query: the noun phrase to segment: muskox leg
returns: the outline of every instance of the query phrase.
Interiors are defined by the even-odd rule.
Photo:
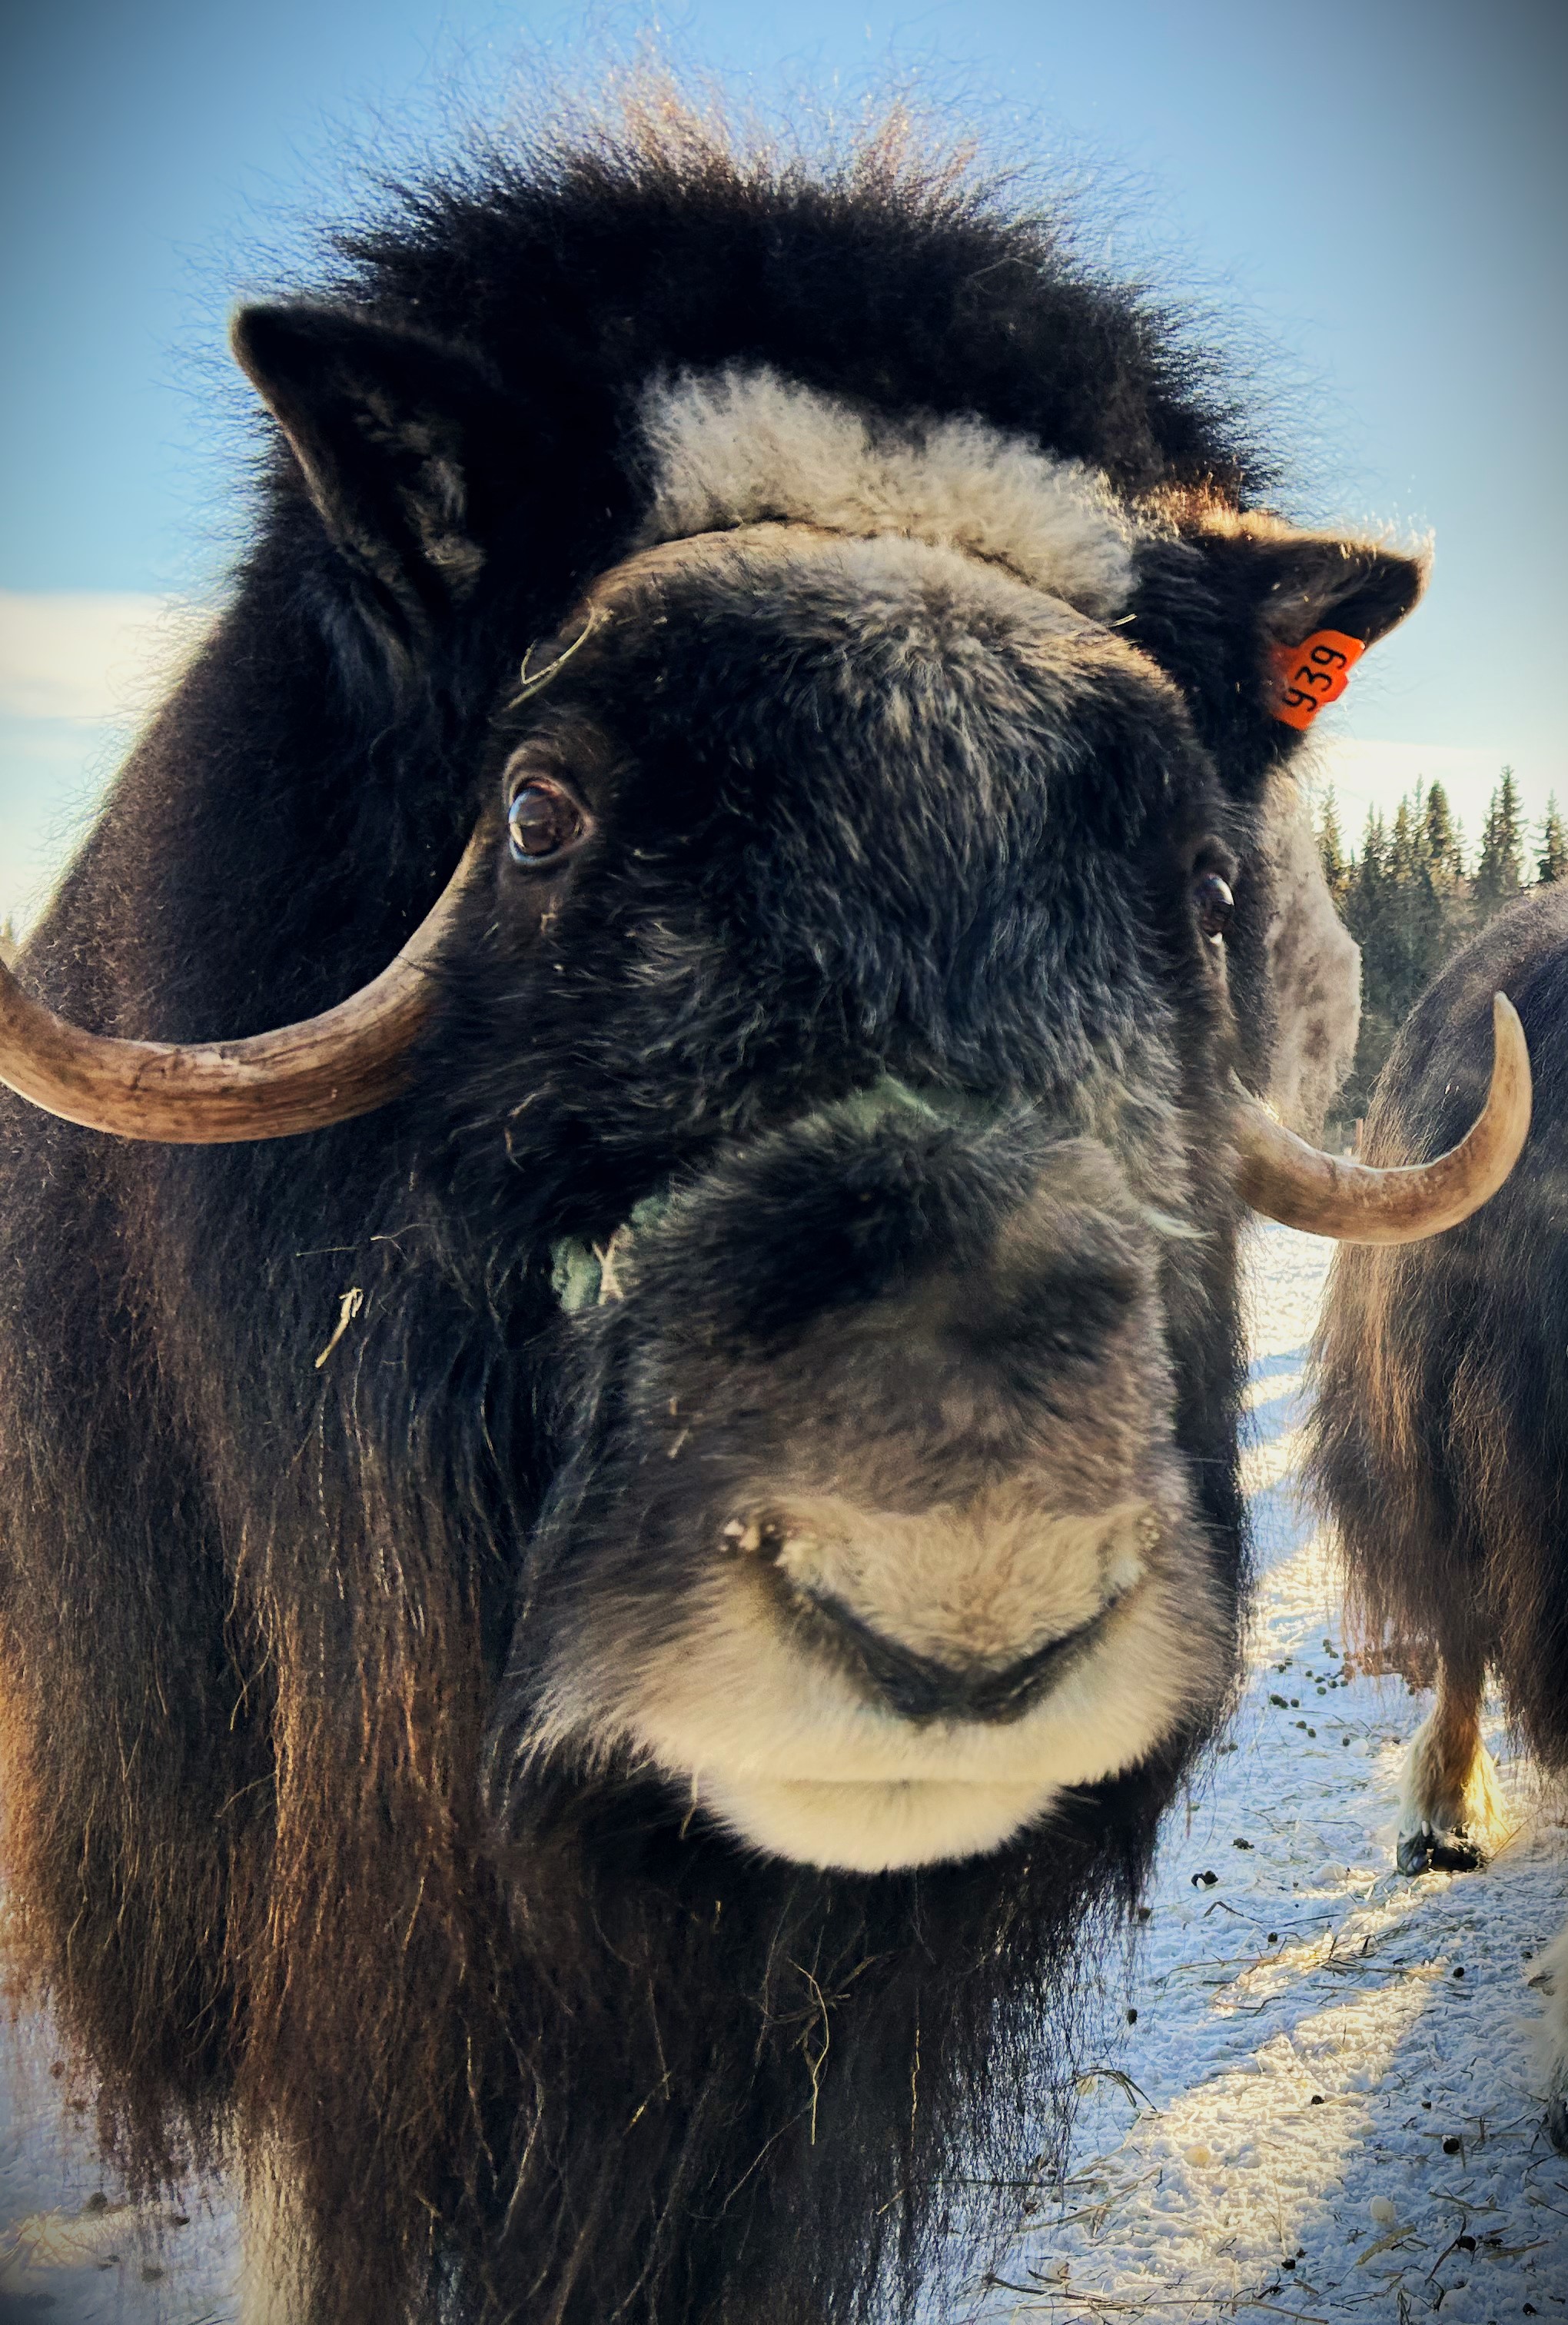
[[[1536,2066],[1547,2099],[1546,2127],[1553,2144],[1559,2153],[1568,2154],[1568,1927],[1566,1923],[1549,1945],[1532,1962],[1529,1984],[1544,1996],[1544,2007],[1536,2031]]]
[[[1481,1658],[1445,1654],[1440,1658],[1436,1703],[1411,1742],[1402,1781],[1397,1863],[1401,1872],[1416,1876],[1430,1870],[1473,1870],[1486,1862],[1496,1845],[1504,1820],[1494,1765],[1481,1743],[1480,1725],[1485,1667]]]

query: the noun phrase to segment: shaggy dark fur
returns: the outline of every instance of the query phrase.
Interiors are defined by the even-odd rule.
[[[1398,1250],[1346,1247],[1336,1255],[1316,1353],[1319,1393],[1313,1421],[1314,1480],[1337,1527],[1361,1620],[1370,1633],[1435,1648],[1449,1672],[1479,1679],[1490,1663],[1529,1747],[1551,1768],[1568,1762],[1568,1370],[1563,1328],[1568,1293],[1568,895],[1556,886],[1517,904],[1460,953],[1414,1010],[1379,1079],[1366,1132],[1372,1162],[1422,1161],[1462,1137],[1490,1073],[1492,993],[1504,990],[1518,1009],[1530,1051],[1535,1091],[1532,1126],[1523,1155],[1499,1193],[1457,1230]]]
[[[689,128],[528,157],[413,194],[349,246],[322,309],[253,317],[241,348],[296,443],[272,458],[254,542],[219,627],[134,754],[27,956],[30,984],[95,1030],[179,1039],[241,1034],[320,1009],[379,969],[447,876],[520,734],[556,736],[599,771],[596,874],[549,928],[502,879],[473,900],[413,1092],[380,1115],[298,1141],[196,1151],[108,1143],[5,1102],[0,1314],[6,1842],[16,1944],[103,2082],[106,2138],[143,2180],[226,2137],[283,2162],[309,2257],[300,2319],[816,2325],[907,2309],[969,2172],[1016,2184],[1071,2069],[1076,1959],[1137,1889],[1158,1815],[1216,1712],[990,1859],[867,1878],[756,1858],[625,1765],[498,1774],[499,1829],[480,1800],[486,1726],[503,1742],[545,1572],[528,1548],[550,1480],[601,1425],[646,1307],[570,1324],[551,1299],[549,1240],[613,1226],[642,1195],[887,1070],[1045,1106],[1065,1134],[1091,1066],[1176,1125],[1186,1227],[1157,1257],[1173,1390],[1162,1413],[1229,1627],[1241,1579],[1231,1198],[1213,1108],[1232,1059],[1260,1086],[1269,1053],[1268,777],[1294,739],[1264,715],[1265,652],[1281,620],[1391,622],[1419,584],[1408,560],[1299,542],[1237,519],[1260,474],[1231,412],[1147,305],[1070,263],[1048,222],[873,149],[841,171],[748,163]],[[847,631],[814,676],[767,598],[734,586],[567,667],[535,711],[504,709],[521,655],[625,549],[641,505],[630,402],[651,375],[743,357],[890,413],[973,412],[1101,467],[1127,496],[1161,495],[1169,523],[1100,678],[1017,707],[967,703],[949,750],[938,708],[897,771],[875,671],[851,700]],[[1199,842],[1236,875],[1228,985],[1189,903]],[[752,1217],[745,1269],[777,1295],[779,1332],[816,1296]],[[700,1240],[686,1298],[723,1305],[726,1253]],[[1038,1330],[1100,1329],[1041,1276]],[[1028,1315],[996,1375],[1033,1395]],[[652,925],[671,937],[662,983],[634,973]],[[364,1308],[324,1366],[317,1363],[349,1286]],[[985,1218],[985,1188],[957,1203],[955,1249]]]

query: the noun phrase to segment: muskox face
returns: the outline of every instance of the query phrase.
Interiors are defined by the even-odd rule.
[[[1527,1074],[1475,1144],[1423,1172],[1355,1173],[1293,1144],[1256,1102],[1275,1062],[1289,1107],[1320,1108],[1354,1037],[1356,965],[1300,833],[1274,706],[1308,716],[1330,663],[1389,628],[1419,591],[1417,561],[1238,511],[1201,488],[1138,502],[1071,460],[971,418],[889,418],[758,370],[656,381],[618,414],[603,468],[607,553],[558,634],[516,656],[549,477],[519,458],[519,395],[462,352],[353,315],[280,309],[242,318],[237,347],[283,429],[285,517],[306,545],[349,690],[368,689],[366,764],[400,718],[419,718],[485,805],[447,900],[383,977],[315,1022],[216,1050],[92,1041],[0,979],[0,1073],[46,1107],[132,1135],[203,1140],[291,1135],[373,1109],[418,1081],[400,1122],[429,1250],[464,1251],[457,1299],[516,1359],[518,1474],[475,1520],[516,1583],[508,1637],[494,1653],[488,1793],[505,1827],[558,1782],[634,1774],[748,1845],[806,1863],[873,1871],[996,1849],[1062,1795],[1158,1759],[1169,1780],[1226,1695],[1241,1561],[1233,1237],[1241,1200],[1321,1231],[1398,1240],[1464,1215],[1505,1173],[1527,1117]],[[453,1388],[409,1378],[409,1411]]]
[[[552,1244],[563,1392],[555,1418],[558,1469],[533,1540],[496,1726],[499,1790],[540,1756],[648,1766],[748,1843],[805,1861],[872,1870],[994,1848],[1070,1787],[1108,1777],[1212,1715],[1228,1679],[1235,1544],[1211,1533],[1195,1471],[1208,1440],[1179,1421],[1178,1371],[1197,1403],[1232,1362],[1226,1266],[1233,1200],[1209,1163],[1234,1034],[1217,880],[1235,875],[1238,825],[1171,682],[1124,639],[1002,571],[922,542],[836,540],[766,525],[637,560],[536,662],[583,640],[546,691],[500,719],[488,964],[464,990],[466,1136],[505,1152]]]

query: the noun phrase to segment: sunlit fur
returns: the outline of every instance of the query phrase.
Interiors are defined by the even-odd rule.
[[[1451,1687],[1443,1672],[1439,1681],[1439,1704],[1411,1739],[1402,1774],[1398,1807],[1398,1850],[1416,1861],[1409,1869],[1473,1869],[1490,1857],[1509,1829],[1494,1765],[1480,1737],[1480,1685]]]
[[[1428,1834],[1439,1862],[1480,1863],[1503,1827],[1480,1730],[1480,1693],[1489,1665],[1525,1740],[1548,1768],[1568,1767],[1568,895],[1555,886],[1512,908],[1462,951],[1416,1005],[1380,1079],[1368,1123],[1367,1153],[1379,1163],[1425,1160],[1460,1137],[1490,1071],[1491,994],[1503,989],[1519,1011],[1530,1052],[1536,1101],[1529,1142],[1503,1190],[1460,1229],[1392,1251],[1344,1247],[1336,1256],[1316,1352],[1314,1474],[1338,1534],[1357,1620],[1365,1632],[1403,1652],[1436,1649],[1442,1679],[1437,1710],[1413,1743],[1400,1807],[1402,1844]],[[1555,1982],[1543,2028],[1555,2135],[1568,2139],[1568,2049],[1561,1969],[1567,1937],[1553,1949]]]
[[[1568,2144],[1568,1927],[1567,1923],[1529,1964],[1529,1983],[1542,1997],[1542,2006],[1536,2032],[1534,2068],[1540,2086],[1548,2097],[1548,2126],[1560,2151]]]
[[[1360,949],[1342,924],[1324,879],[1308,801],[1304,797],[1295,816],[1281,811],[1274,849],[1278,871],[1276,909],[1268,931],[1269,963],[1281,1028],[1270,1075],[1268,1099],[1281,1119],[1303,1135],[1319,1137],[1329,1105],[1349,1071],[1356,1050],[1360,1012]]]
[[[294,2325],[816,2325],[964,2310],[957,2283],[1009,2222],[1073,2088],[1085,1996],[1233,1672],[1245,1560],[1236,1464],[1238,1213],[1219,1106],[1232,1070],[1266,1088],[1279,1024],[1268,972],[1288,733],[1267,716],[1268,650],[1280,620],[1388,628],[1420,588],[1416,560],[1289,531],[1255,508],[1267,479],[1208,359],[1073,255],[1060,223],[888,136],[820,165],[742,151],[666,107],[584,140],[484,156],[347,236],[318,304],[251,311],[236,344],[280,419],[226,613],[126,766],[26,956],[24,977],[76,1021],[127,1036],[236,1036],[324,1008],[380,970],[483,823],[494,846],[460,919],[406,1098],[327,1133],[226,1151],[106,1142],[5,1103],[0,1269],[0,1697],[13,1954],[102,2080],[105,2139],[142,2182],[226,2140],[254,2187],[274,2307]],[[767,1743],[694,1740],[749,1606],[748,1524],[805,1512],[737,1689],[776,1685],[793,1626],[822,1625],[811,1682],[844,1718],[922,1761],[912,1828],[768,1792]],[[650,538],[654,410],[689,451],[694,412],[764,382],[783,421],[837,447],[829,531],[802,489],[775,521],[594,588]],[[545,874],[510,865],[501,824],[515,764],[550,767],[584,798],[583,845]],[[551,1250],[607,1240],[660,1191],[664,1221],[635,1244],[621,1299],[563,1314]],[[967,1570],[952,1609],[900,1597],[896,1545]],[[1222,946],[1194,919],[1194,872],[1217,863],[1237,891]],[[942,1098],[934,1121],[854,1113],[886,1076]],[[990,477],[983,535],[953,520],[958,457]],[[735,440],[682,472],[708,514]],[[859,469],[870,440],[892,461],[884,522]],[[1100,1592],[1081,1663],[1049,1659]],[[1025,1646],[1046,1676],[1005,1697]]]

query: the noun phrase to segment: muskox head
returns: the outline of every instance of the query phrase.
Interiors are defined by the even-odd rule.
[[[1123,1769],[1215,1705],[1229,1675],[1230,1607],[1177,1429],[1175,1368],[1229,1371],[1229,1311],[1211,1310],[1207,1357],[1188,1343],[1233,1200],[1194,1151],[1228,1060],[1223,959],[1204,923],[1236,865],[1236,826],[1168,681],[1130,644],[1053,591],[945,544],[764,522],[651,551],[602,584],[549,658],[583,640],[549,687],[503,719],[495,757],[511,835],[487,900],[507,966],[459,987],[475,1017],[468,1121],[506,1137],[551,1240],[570,1388],[557,1409],[563,1459],[538,1531],[496,1736],[499,1790],[540,1755],[646,1762],[749,1843],[815,1862],[875,1869],[994,1848],[1071,1786]],[[522,1084],[507,1026],[527,1026]]]
[[[300,1131],[374,1106],[413,1077],[418,1124],[474,1234],[527,1255],[540,1304],[549,1483],[518,1560],[516,1621],[491,1726],[490,1799],[503,1824],[519,1816],[531,1771],[642,1770],[751,1848],[871,1873],[996,1849],[1060,1797],[1191,1744],[1225,1697],[1236,1624],[1233,1235],[1244,1202],[1342,1234],[1426,1232],[1437,1216],[1427,1180],[1345,1170],[1295,1144],[1259,1107],[1273,1056],[1327,1056],[1354,1004],[1332,948],[1309,977],[1278,977],[1281,928],[1318,881],[1314,853],[1289,840],[1288,730],[1270,719],[1277,652],[1317,633],[1375,639],[1416,596],[1414,562],[1201,505],[1135,505],[1075,464],[970,420],[894,419],[746,369],[653,384],[625,421],[641,527],[541,640],[519,637],[476,748],[477,838],[433,924],[378,983],[324,1020],[216,1051],[91,1042],[12,993],[7,1078],[56,1111],[137,1135],[230,1139]],[[497,416],[453,357],[341,318],[253,316],[240,341],[322,514],[412,669],[496,632],[508,547],[484,463]],[[1483,1199],[1512,1131],[1493,1121],[1459,1173],[1464,1204]]]

